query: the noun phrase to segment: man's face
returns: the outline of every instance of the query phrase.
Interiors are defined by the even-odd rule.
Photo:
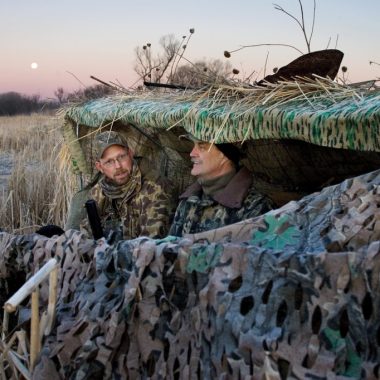
[[[116,184],[122,185],[128,182],[130,174],[132,169],[133,163],[133,159],[131,150],[119,145],[112,145],[105,150],[100,160],[95,163],[97,169],[101,172],[110,180]]]
[[[206,180],[215,178],[220,176],[224,174],[229,161],[219,149],[213,144],[206,142],[199,141],[195,141],[194,146],[190,154],[191,160],[193,164],[193,167],[190,173],[200,179]]]

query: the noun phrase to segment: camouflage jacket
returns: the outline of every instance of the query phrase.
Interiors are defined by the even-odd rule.
[[[74,217],[69,217],[65,229],[79,229],[86,232],[91,236],[91,231],[88,220],[83,206],[86,200],[91,198],[96,200],[103,229],[106,237],[111,230],[122,232],[123,239],[132,239],[141,236],[147,236],[151,238],[160,238],[166,236],[169,228],[169,219],[173,210],[171,198],[166,184],[161,179],[149,174],[142,174],[135,192],[127,198],[110,199],[104,195],[99,184],[95,185],[88,193],[78,192],[74,197],[71,208],[80,207],[80,213]]]
[[[177,209],[168,235],[180,236],[191,233],[197,233],[221,227],[238,222],[242,220],[260,215],[272,209],[273,205],[270,199],[257,191],[253,185],[253,181],[252,174],[245,168],[241,168],[223,190],[221,190],[212,197],[203,193],[201,185],[197,182],[191,185],[180,197],[180,202]]]

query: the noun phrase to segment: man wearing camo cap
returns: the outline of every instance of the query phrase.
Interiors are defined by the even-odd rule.
[[[84,229],[89,232],[89,225],[84,213],[84,204],[86,200],[92,198],[97,201],[102,227],[106,237],[112,230],[122,232],[123,239],[131,239],[141,236],[148,236],[152,238],[159,238],[165,236],[168,231],[170,213],[171,209],[169,193],[165,188],[164,182],[150,173],[143,173],[133,156],[133,152],[121,135],[113,131],[107,131],[99,134],[95,137],[93,145],[93,154],[95,158],[95,166],[98,171],[98,180],[96,185],[79,192],[74,197],[70,209],[68,220],[65,229]]]
[[[201,141],[190,135],[185,135],[184,137],[192,141],[194,145],[190,155],[193,166],[190,173],[197,178],[195,183],[188,187],[180,197],[180,202],[177,208],[174,219],[169,232],[170,235],[181,236],[188,234],[197,233],[218,228],[260,215],[272,209],[273,205],[272,201],[255,188],[252,174],[247,168],[239,166],[240,153],[238,148],[231,143],[217,144]]]

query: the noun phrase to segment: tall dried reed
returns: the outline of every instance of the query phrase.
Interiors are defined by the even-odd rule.
[[[63,138],[61,132],[62,118],[40,114],[34,114],[29,116],[0,117],[0,154],[11,155],[13,164],[6,188],[0,194],[0,228],[13,233],[30,233],[42,225],[49,224],[64,226],[68,205],[74,190],[75,177],[70,170],[70,164],[67,153],[63,144]]]

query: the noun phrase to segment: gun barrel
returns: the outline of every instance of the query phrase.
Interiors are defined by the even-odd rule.
[[[100,218],[98,212],[96,201],[92,199],[86,201],[85,206],[90,224],[93,236],[95,240],[102,238],[104,235],[100,220]]]

